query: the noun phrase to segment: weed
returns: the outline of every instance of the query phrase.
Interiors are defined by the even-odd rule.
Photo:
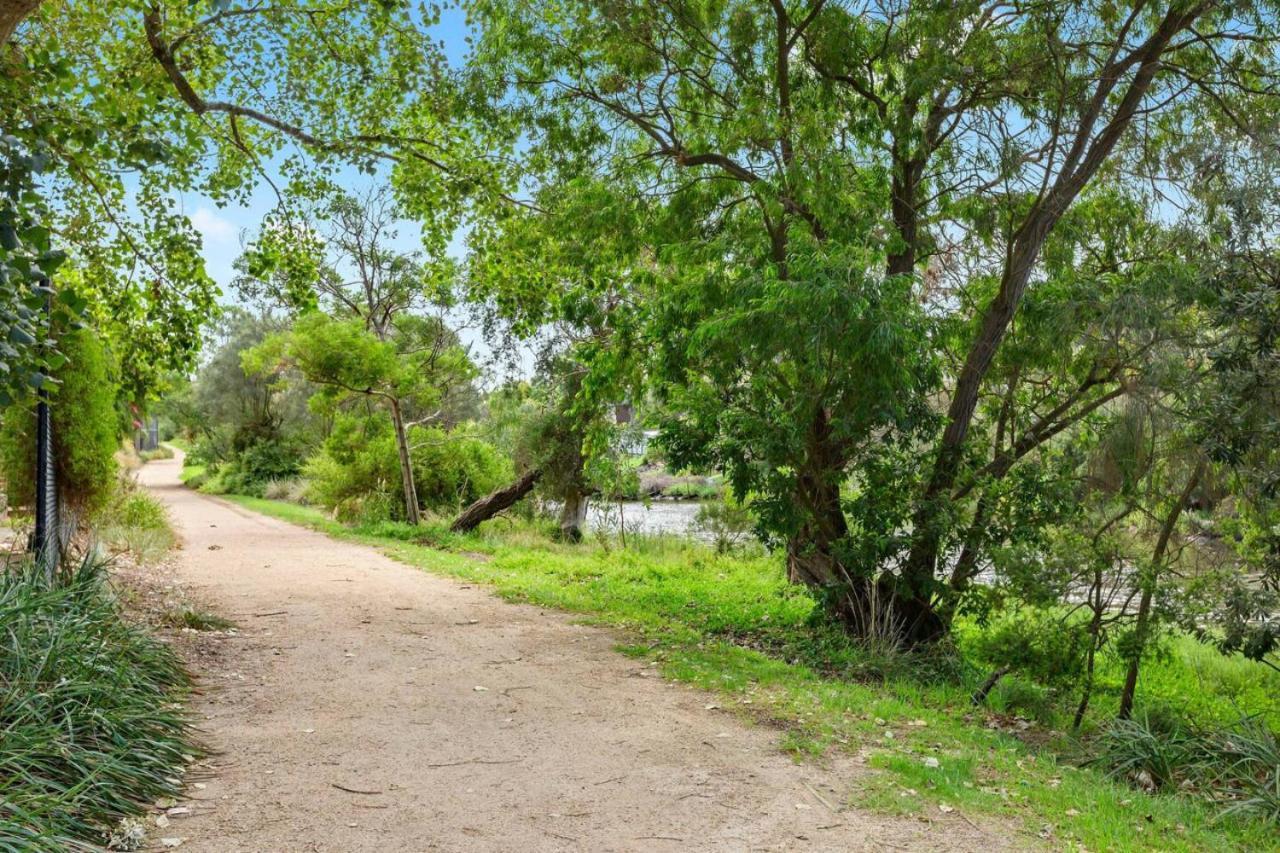
[[[220,631],[235,628],[235,623],[223,617],[205,611],[184,609],[167,612],[164,618],[165,623],[176,628],[187,628],[199,631]]]

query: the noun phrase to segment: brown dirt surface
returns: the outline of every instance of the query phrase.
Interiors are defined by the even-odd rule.
[[[189,661],[201,685],[194,702],[211,755],[198,765],[193,784],[151,840],[187,851],[499,851],[996,850],[1008,846],[1011,834],[1001,827],[982,828],[953,814],[926,821],[839,807],[869,771],[847,756],[828,756],[821,765],[796,763],[777,749],[779,732],[713,707],[708,694],[664,681],[651,666],[616,653],[617,637],[559,613],[504,602],[483,590],[399,564],[369,547],[342,542],[188,490],[178,483],[181,457],[147,463],[139,479],[167,504],[183,544],[171,568],[192,597],[238,625],[208,639],[218,650]]]

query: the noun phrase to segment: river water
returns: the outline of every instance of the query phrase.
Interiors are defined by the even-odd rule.
[[[619,518],[623,522],[627,533],[680,535],[706,541],[711,537],[695,525],[696,516],[703,502],[692,500],[659,500],[650,501],[647,505],[641,501],[627,501],[604,503],[593,501],[588,511],[587,525],[590,530],[616,533],[620,530]]]

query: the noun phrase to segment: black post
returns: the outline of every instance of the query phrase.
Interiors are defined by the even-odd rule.
[[[33,544],[37,560],[50,584],[54,582],[56,570],[60,562],[60,550],[58,512],[58,501],[52,428],[47,388],[42,387],[38,390],[36,446],[36,489],[35,526]],[[46,300],[46,311],[51,311],[51,304]],[[47,279],[41,283],[48,286]]]

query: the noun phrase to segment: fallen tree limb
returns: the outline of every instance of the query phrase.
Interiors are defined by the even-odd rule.
[[[471,531],[481,523],[495,516],[516,503],[531,491],[541,476],[541,469],[535,468],[527,472],[513,483],[495,491],[469,505],[451,525],[450,530],[456,533],[463,533]]]

